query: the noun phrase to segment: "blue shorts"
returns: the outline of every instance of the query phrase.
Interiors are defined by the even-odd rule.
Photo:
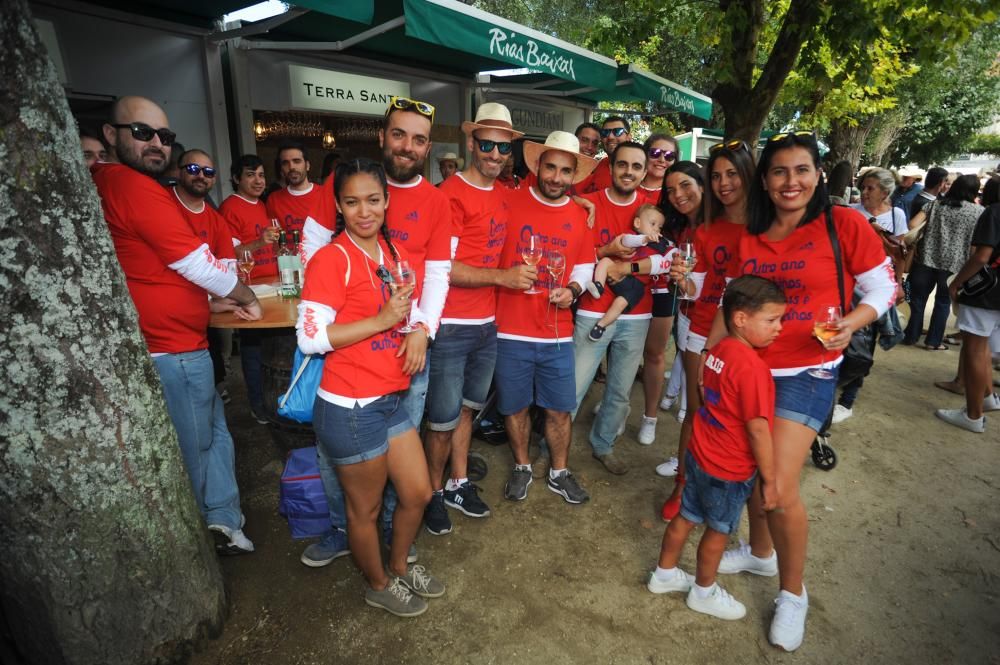
[[[685,484],[682,495],[680,513],[684,519],[697,524],[705,524],[714,531],[725,534],[732,534],[738,527],[743,508],[750,496],[756,479],[756,472],[746,481],[731,481],[715,478],[703,470],[697,463],[691,453],[687,451],[686,458]]]
[[[491,322],[484,324],[468,325],[446,324],[441,325],[430,349],[430,368],[426,398],[427,418],[427,429],[434,431],[452,431],[457,426],[463,406],[476,410],[481,409],[485,404],[493,377],[497,354],[496,324]]]
[[[314,406],[313,423],[318,442],[330,463],[334,465],[351,465],[377,458],[388,451],[389,440],[414,428],[402,403],[401,393],[395,393],[381,397],[364,407],[344,408],[317,396]]]
[[[824,424],[830,415],[835,397],[837,382],[836,378],[828,379],[817,378],[808,374],[808,369],[793,376],[775,376],[775,417],[784,419],[804,425],[817,432],[821,431]],[[839,366],[831,370],[836,377],[839,370]]]
[[[542,408],[558,412],[572,413],[576,408],[576,399],[574,347],[573,342],[545,343],[504,339],[499,339],[497,344],[496,385],[498,396],[498,410],[503,415],[511,415],[519,412],[533,403]]]

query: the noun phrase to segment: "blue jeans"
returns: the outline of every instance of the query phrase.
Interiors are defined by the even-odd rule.
[[[211,525],[221,525],[235,530],[240,528],[241,516],[239,493],[236,481],[234,445],[226,424],[223,404],[215,388],[213,365],[208,350],[161,355],[152,359],[160,379],[168,413],[175,428],[182,457],[190,479],[196,502],[206,522]]]
[[[250,407],[257,415],[263,415],[269,410],[273,415],[274,405],[264,405],[263,390],[261,344],[262,333],[258,330],[246,329],[239,332],[240,338],[239,353]]]
[[[478,411],[486,402],[493,377],[497,355],[496,324],[492,322],[478,325],[442,324],[430,349],[429,360],[431,366],[427,396],[427,428],[433,431],[452,431],[457,427],[463,405]]]
[[[589,340],[588,333],[598,319],[577,315],[575,323],[574,335],[575,353],[576,409],[578,409],[589,388],[604,355],[608,353],[608,371],[600,411],[595,417],[589,437],[595,455],[606,455],[612,451],[619,427],[627,416],[631,390],[642,355],[650,319],[619,319],[610,325],[600,340],[596,342]]]
[[[730,534],[737,530],[744,506],[751,494],[756,478],[756,470],[749,479],[741,481],[724,480],[713,476],[700,467],[689,449],[686,453],[685,483],[682,495],[680,513],[683,518],[695,524],[705,524],[709,528],[719,533]]]
[[[317,461],[328,504],[332,527],[346,531],[347,520],[344,494],[333,467],[322,450],[322,446],[317,446]],[[412,376],[410,387],[403,397],[402,406],[419,432],[419,424],[422,420],[427,389],[430,362],[429,353],[423,372]],[[391,529],[395,509],[398,503],[398,496],[391,481],[387,481],[383,496],[383,505],[382,516],[384,529]]]
[[[947,280],[951,273],[945,270],[929,267],[916,262],[909,276],[910,288],[910,317],[905,330],[904,344],[915,344],[919,339],[923,324],[925,307],[931,293],[936,288],[934,304],[925,340],[926,345],[936,347],[942,344],[951,305]]]
[[[851,409],[864,382],[864,377],[859,376],[846,384],[842,387],[842,391],[838,403],[848,409]]]

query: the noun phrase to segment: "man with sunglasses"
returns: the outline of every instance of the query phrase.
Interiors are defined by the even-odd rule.
[[[647,287],[640,302],[610,325],[598,342],[589,341],[588,336],[595,322],[603,317],[616,297],[608,287],[599,299],[585,292],[580,300],[574,332],[576,379],[576,411],[587,392],[603,357],[608,354],[608,371],[601,406],[595,417],[589,436],[594,458],[601,462],[609,472],[618,475],[627,473],[627,467],[614,453],[615,438],[623,431],[629,408],[629,397],[639,364],[652,314],[652,297]],[[613,178],[612,185],[604,190],[583,196],[596,205],[596,221],[592,231],[592,242],[598,258],[628,259],[637,251],[622,244],[622,235],[635,233],[633,223],[637,210],[646,200],[636,191],[646,174],[647,154],[642,145],[632,142],[619,142],[610,155]],[[645,276],[642,280],[644,288],[649,281]]]
[[[465,169],[441,183],[439,189],[449,200],[451,212],[451,279],[439,329],[429,355],[430,371],[427,398],[427,434],[425,446],[434,494],[425,512],[424,527],[434,535],[445,535],[453,529],[446,505],[473,517],[489,516],[489,507],[478,497],[477,488],[467,481],[467,461],[474,415],[486,402],[496,360],[496,292],[498,284],[526,290],[537,276],[536,268],[523,265],[501,270],[499,261],[508,223],[507,189],[495,183],[511,153],[513,139],[524,134],[513,129],[509,110],[499,103],[485,103],[478,108],[474,122],[463,122],[469,159]],[[450,458],[451,477],[445,485],[441,482]]]
[[[618,145],[622,143],[631,142],[630,126],[627,120],[620,116],[610,116],[604,120],[599,132],[604,150],[605,156],[598,164],[589,178],[575,186],[575,193],[582,194],[600,192],[613,185],[611,156]]]
[[[139,317],[139,324],[161,382],[168,412],[174,425],[196,502],[216,539],[217,550],[225,555],[253,552],[253,545],[244,533],[235,473],[233,443],[226,424],[222,402],[215,388],[207,338],[209,307],[206,293],[230,299],[236,304],[234,315],[249,320],[261,319],[260,306],[251,290],[212,253],[181,213],[175,196],[156,182],[167,165],[174,137],[163,111],[152,101],[139,97],[123,97],[113,105],[111,122],[103,126],[104,137],[111,147],[111,162],[94,164],[92,171],[114,246]]]

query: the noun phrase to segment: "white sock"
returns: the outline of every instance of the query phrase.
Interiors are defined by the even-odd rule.
[[[656,424],[657,422],[657,417],[650,417],[643,415],[643,419],[644,423]]]
[[[532,469],[531,465],[529,464],[515,464],[514,467],[516,471],[531,471]]]
[[[445,490],[450,491],[455,491],[461,486],[468,482],[468,478],[460,478],[456,479],[450,478],[446,483]]]
[[[676,575],[677,571],[676,567],[665,569],[657,566],[654,572],[654,576],[660,581],[668,581]]]
[[[434,494],[438,495],[442,495],[444,490],[443,489],[439,489],[434,491]]]
[[[549,473],[549,477],[552,479],[556,479],[565,475],[568,473],[568,469],[561,469],[557,470],[553,468],[550,468]]]
[[[709,597],[712,593],[716,585],[715,583],[708,587],[703,587],[695,583],[691,586],[694,590],[696,597],[703,600]]]

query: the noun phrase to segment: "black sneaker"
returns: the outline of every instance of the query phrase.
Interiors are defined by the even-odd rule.
[[[443,494],[434,492],[429,503],[425,509],[424,520],[424,525],[427,531],[433,535],[444,535],[452,532],[452,525],[445,504]]]
[[[449,507],[458,510],[467,516],[475,518],[480,518],[490,516],[490,509],[482,500],[478,495],[479,487],[472,482],[466,481],[458,489],[451,491],[445,489],[443,493],[444,504]]]
[[[590,332],[588,336],[591,341],[599,341],[603,336],[605,332],[606,328],[597,323],[593,327]]]
[[[578,483],[573,475],[567,471],[566,473],[556,478],[548,477],[547,485],[550,490],[562,496],[568,503],[575,504],[580,504],[589,500],[589,495]]]

